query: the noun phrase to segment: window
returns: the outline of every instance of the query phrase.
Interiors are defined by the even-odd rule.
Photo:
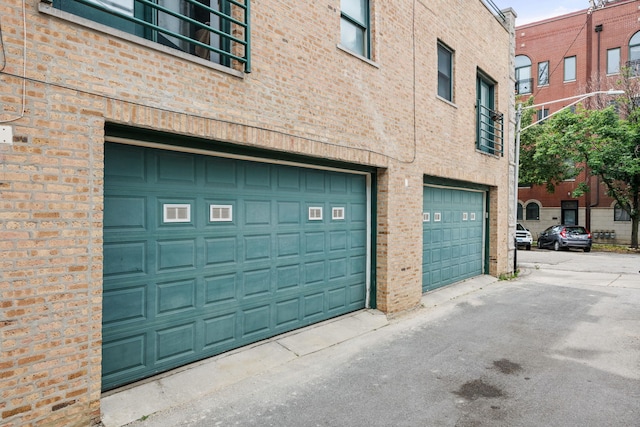
[[[607,49],[607,74],[618,74],[620,70],[620,48],[616,48],[612,49]]]
[[[241,64],[246,72],[250,72],[249,59],[249,0],[238,1],[225,0],[53,0],[54,6],[59,9],[158,43],[171,48],[226,66]]]
[[[630,40],[629,45],[629,60],[627,64],[630,69],[633,76],[637,76],[640,75],[640,32],[636,32]]]
[[[564,82],[576,81],[576,56],[564,58]]]
[[[477,98],[476,111],[477,115],[476,124],[477,128],[476,135],[476,148],[484,152],[496,155],[503,153],[503,115],[495,110],[494,100],[495,86],[494,81],[482,73],[479,72],[477,76]]]
[[[517,209],[517,220],[522,220],[523,218],[523,206],[522,204],[518,202]]]
[[[526,205],[526,220],[539,220],[539,211],[540,209],[538,204],[534,202],[532,202]]]
[[[543,61],[545,62],[540,62],[538,65],[538,86],[542,86],[549,85],[549,61]]]
[[[539,110],[537,110],[537,121],[540,121],[544,119],[549,116],[549,109],[547,108],[543,108]]]
[[[437,47],[438,51],[438,96],[451,102],[453,101],[453,52],[448,48],[439,42]]]
[[[527,94],[532,92],[532,86],[533,80],[531,74],[531,60],[527,56],[523,55],[519,55],[515,57],[515,61],[516,94]]]
[[[621,208],[619,204],[616,204],[614,208],[614,221],[631,221],[631,218],[628,212]]]
[[[346,48],[366,58],[370,58],[369,35],[369,4],[368,0],[341,0],[341,45]]]

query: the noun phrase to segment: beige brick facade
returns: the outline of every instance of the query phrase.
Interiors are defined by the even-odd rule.
[[[0,424],[8,426],[86,426],[100,421],[102,286],[102,228],[105,125],[114,124],[162,132],[165,144],[171,144],[172,135],[184,136],[377,168],[375,273],[377,309],[390,313],[408,310],[420,303],[421,289],[423,180],[426,175],[489,187],[488,274],[497,275],[511,271],[509,230],[512,214],[511,132],[513,117],[512,15],[508,13],[506,24],[479,0],[462,2],[371,1],[372,60],[364,60],[338,46],[340,41],[340,1],[314,2],[252,1],[252,72],[246,75],[108,28],[57,10],[48,2],[5,0],[0,6],[4,68],[0,69],[0,125],[11,129],[14,144],[0,144]],[[496,81],[496,109],[504,114],[506,127],[504,156],[487,155],[476,150],[476,79],[478,68]],[[451,104],[437,97],[437,40],[454,50],[454,100]]]

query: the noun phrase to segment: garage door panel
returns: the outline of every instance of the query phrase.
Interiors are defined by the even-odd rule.
[[[239,291],[238,286],[239,281],[237,273],[233,272],[234,273],[210,276],[204,278],[205,289],[204,294],[204,305],[210,305],[226,303],[230,303],[235,304],[238,298]]]
[[[104,212],[104,218],[105,228],[114,232],[118,231],[125,232],[145,231],[147,227],[146,224],[147,198],[138,196],[126,196],[117,196],[105,197],[104,203],[109,205],[111,208]]]
[[[147,351],[148,347],[147,343],[146,334],[139,333],[134,335],[129,335],[121,339],[117,339],[109,341],[104,341],[102,345],[103,360],[102,369],[102,376],[108,378],[117,375],[123,376],[125,375],[132,376],[139,375],[147,368]]]
[[[220,314],[209,318],[205,316],[203,320],[204,336],[204,349],[212,351],[222,346],[232,344],[237,338],[235,333],[238,320],[237,312]]]
[[[270,303],[256,307],[243,310],[242,315],[242,327],[241,338],[251,338],[264,332],[265,333],[270,329],[271,309]]]
[[[105,178],[103,330],[103,389],[108,389],[302,326],[364,307],[366,293],[367,237],[367,202],[366,181],[363,175],[168,152],[146,148],[105,144],[106,165]],[[188,214],[179,222],[166,222],[163,213],[164,204],[188,205]],[[309,207],[322,207],[322,217],[309,219]],[[344,208],[344,218],[332,216],[332,207]],[[117,166],[123,156],[129,156],[127,169]],[[129,180],[130,171],[139,178]]]
[[[195,239],[187,239],[183,240],[177,240],[157,241],[156,249],[157,259],[157,272],[160,273],[176,270],[192,270],[196,268],[196,243]]]
[[[161,364],[170,362],[176,359],[188,359],[188,356],[193,355],[196,351],[196,321],[184,324],[171,326],[157,331],[155,340],[156,348],[156,363]]]
[[[120,289],[114,289],[103,292],[103,324],[106,326],[115,327],[128,323],[145,321],[147,317],[147,290],[146,285],[135,285]]]
[[[184,185],[196,185],[196,179],[195,157],[186,153],[168,152],[160,152],[156,157],[156,173],[155,182],[166,187],[169,185],[178,185],[182,187]]]

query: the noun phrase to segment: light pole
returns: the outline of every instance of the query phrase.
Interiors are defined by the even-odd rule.
[[[514,190],[514,216],[515,218],[514,231],[517,225],[518,200],[519,168],[520,146],[520,138],[521,132],[557,114],[566,109],[571,107],[588,98],[597,95],[606,95],[610,96],[621,95],[625,93],[623,90],[610,90],[606,91],[597,91],[555,100],[533,105],[523,107],[519,102],[516,112],[515,145],[515,158],[514,173],[515,177]],[[576,100],[569,104],[550,114],[522,128],[521,129],[522,111],[531,109],[546,105],[570,100]],[[517,251],[517,242],[516,249]]]

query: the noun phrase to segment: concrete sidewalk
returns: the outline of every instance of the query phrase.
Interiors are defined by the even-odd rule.
[[[226,388],[243,380],[270,370],[319,351],[388,326],[393,320],[377,310],[368,309],[349,314],[228,352],[136,384],[130,387],[107,393],[101,398],[102,420],[105,427],[119,427],[154,413],[174,407]],[[422,307],[419,311],[432,308],[457,298],[477,291],[497,281],[495,277],[485,275],[454,284],[425,294],[422,299]]]

